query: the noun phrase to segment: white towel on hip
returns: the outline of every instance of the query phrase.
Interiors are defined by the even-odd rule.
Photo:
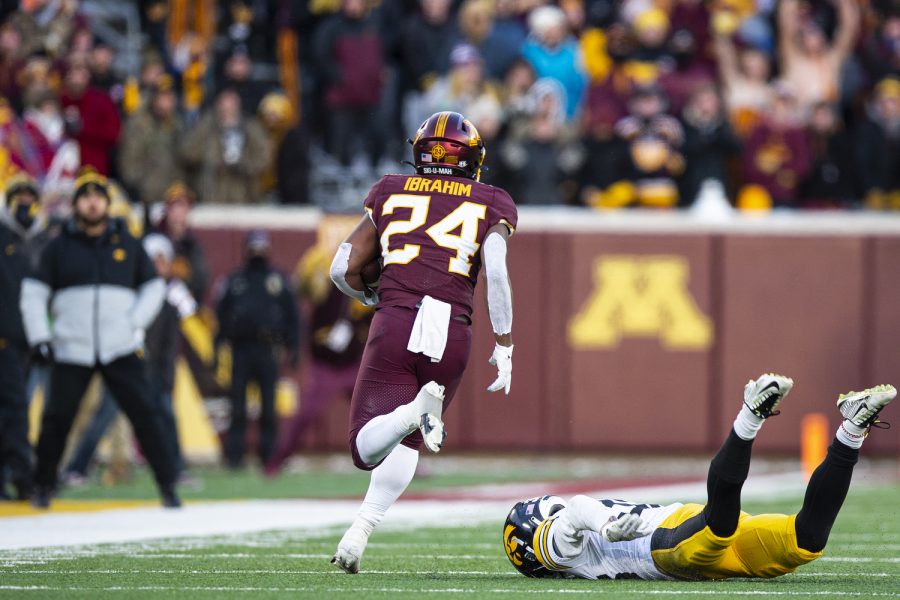
[[[446,347],[451,309],[451,304],[427,296],[423,297],[412,328],[407,348],[410,352],[421,353],[431,358],[431,362],[440,362]]]

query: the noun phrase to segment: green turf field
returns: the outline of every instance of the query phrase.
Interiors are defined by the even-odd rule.
[[[527,595],[567,597],[595,594],[613,598],[672,597],[682,598],[843,596],[867,598],[900,597],[900,484],[853,488],[838,521],[824,557],[793,574],[774,580],[741,580],[701,583],[621,581],[532,580],[519,576],[508,563],[499,541],[501,522],[463,528],[437,528],[414,530],[387,529],[374,533],[359,576],[344,575],[327,562],[342,532],[335,529],[313,534],[294,531],[277,531],[244,536],[145,542],[141,543],[0,552],[0,597],[7,598],[336,598],[445,598],[449,597],[492,598],[501,595]],[[745,508],[752,512],[795,511],[800,499],[790,502],[748,504]]]
[[[637,471],[649,479],[676,476],[703,477],[710,457],[703,455],[667,460],[652,456],[642,458],[609,456],[501,458],[473,455],[464,457],[441,457],[437,460],[421,459],[419,471],[407,490],[411,493],[476,485],[539,481],[571,481],[630,477]],[[184,500],[216,500],[246,498],[262,499],[360,497],[366,492],[370,473],[355,469],[347,455],[326,456],[297,460],[277,478],[266,478],[255,468],[230,471],[217,467],[199,467],[192,469],[194,483],[179,486],[179,492]],[[96,499],[120,500],[157,499],[157,492],[150,473],[146,468],[136,469],[130,479],[111,485],[104,485],[104,468],[94,469],[88,484],[77,488],[64,488],[58,497],[75,500]],[[759,465],[769,465],[769,470],[788,470],[798,467],[791,461],[778,461],[766,458],[758,461]]]

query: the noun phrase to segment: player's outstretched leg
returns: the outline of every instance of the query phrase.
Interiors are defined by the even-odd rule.
[[[368,538],[374,529],[379,524],[389,507],[399,498],[414,476],[419,455],[417,451],[402,445],[397,445],[379,466],[372,471],[368,491],[353,523],[343,536],[331,562],[348,573],[358,573],[360,561],[367,544]]]
[[[743,405],[735,420],[731,431],[710,465],[707,482],[708,499],[704,511],[706,523],[714,534],[721,537],[730,537],[736,530],[740,514],[740,499],[742,486],[748,475],[753,441],[766,418],[780,414],[776,408],[793,387],[793,379],[775,374],[764,374],[755,380],[751,380],[745,385]]]
[[[356,437],[356,449],[360,459],[367,465],[374,465],[386,457],[407,436],[419,428],[423,436],[426,447],[433,452],[439,452],[445,433],[441,417],[444,398],[444,387],[432,381],[422,387],[412,401],[396,408],[390,413],[373,418],[362,427]]]
[[[811,552],[821,552],[825,547],[832,527],[849,489],[854,466],[858,460],[859,450],[870,428],[879,426],[882,422],[877,418],[882,409],[896,397],[897,391],[892,385],[879,385],[860,392],[850,392],[839,397],[837,404],[844,419],[840,426],[823,462],[813,473],[808,484],[802,508],[796,518],[795,525],[798,547]]]

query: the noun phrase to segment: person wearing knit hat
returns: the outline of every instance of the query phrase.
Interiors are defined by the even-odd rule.
[[[50,384],[41,420],[31,505],[47,509],[56,490],[58,468],[75,415],[93,375],[99,372],[115,400],[131,422],[135,434],[154,473],[164,507],[181,506],[175,490],[176,474],[175,459],[150,389],[144,355],[144,333],[156,317],[165,298],[166,285],[139,241],[132,236],[124,222],[110,217],[111,196],[108,179],[93,171],[84,171],[76,180],[72,197],[73,217],[41,253],[39,265],[23,282],[19,306],[33,361],[50,367]]]
[[[35,181],[25,173],[19,173],[8,180],[5,190],[6,205],[0,215],[0,247],[3,257],[0,261],[0,500],[11,498],[7,495],[5,478],[8,471],[15,489],[15,497],[23,501],[30,496],[32,484],[31,448],[28,440],[28,398],[26,392],[26,367],[27,345],[21,312],[19,308],[22,283],[26,275],[32,268],[33,248],[38,248],[42,224],[37,218],[39,207],[39,190]]]
[[[155,229],[166,236],[172,243],[174,250],[174,257],[171,267],[171,276],[184,282],[196,300],[202,302],[210,281],[210,271],[201,244],[193,234],[189,226],[190,215],[195,201],[195,194],[183,181],[177,180],[164,193],[164,210],[162,218]]]
[[[536,8],[529,14],[528,24],[531,35],[522,47],[521,54],[534,68],[538,78],[548,77],[557,80],[566,92],[566,117],[569,121],[574,117],[579,106],[587,83],[587,78],[580,65],[580,49],[577,41],[568,32],[565,13],[559,7],[546,5]]]

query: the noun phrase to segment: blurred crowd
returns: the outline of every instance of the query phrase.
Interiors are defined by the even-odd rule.
[[[316,203],[327,207],[335,186],[355,178],[367,184],[408,157],[406,140],[429,114],[441,110],[461,111],[477,125],[489,148],[483,180],[507,188],[519,204],[582,205],[598,208],[691,206],[702,193],[724,195],[740,208],[900,208],[900,9],[892,0],[351,0],[143,0],[132,3],[140,18],[138,66],[126,67],[116,40],[97,25],[103,11],[87,11],[90,0],[26,0],[0,3],[0,178],[24,169],[39,182],[46,211],[65,210],[74,175],[85,164],[119,181],[125,197],[139,206],[154,206],[175,181],[186,181],[200,203]]]

